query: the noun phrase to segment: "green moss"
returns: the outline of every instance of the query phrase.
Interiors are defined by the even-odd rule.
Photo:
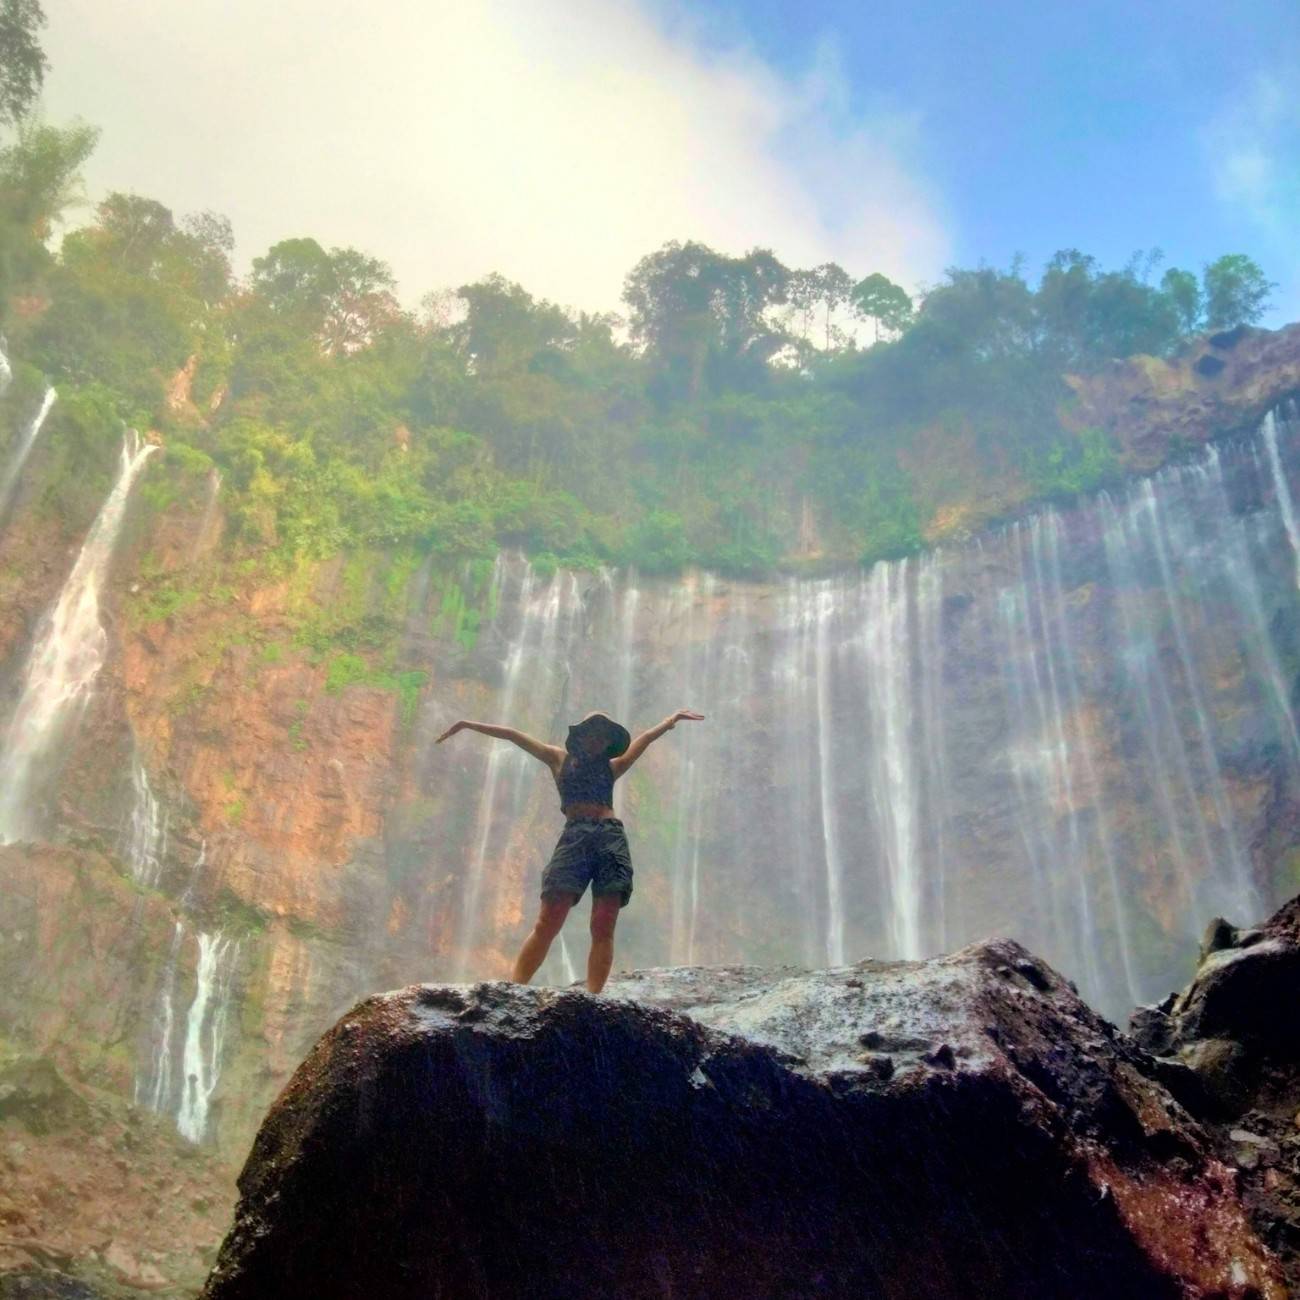
[[[215,927],[230,937],[239,938],[263,933],[267,928],[270,918],[266,911],[240,898],[231,890],[223,889],[214,900],[211,919]]]
[[[1096,491],[1117,479],[1121,471],[1115,446],[1103,429],[1093,427],[1085,429],[1075,438],[1058,439],[1031,458],[1027,467],[1027,476],[1036,494],[1049,498],[1071,497]]]
[[[436,636],[458,643],[466,652],[473,650],[482,625],[496,616],[499,594],[490,586],[491,565],[484,575],[483,567],[470,567],[461,576],[445,576],[431,627]]]
[[[199,600],[199,592],[193,588],[165,582],[139,594],[129,607],[131,619],[141,625],[166,620]]]
[[[393,692],[398,696],[399,716],[404,725],[413,721],[418,704],[419,695],[427,679],[427,674],[421,670],[393,671],[372,668],[365,659],[355,654],[346,653],[337,655],[329,661],[326,674],[326,693],[334,694],[350,686],[365,686]]]
[[[362,656],[352,653],[345,653],[334,656],[328,663],[326,674],[325,688],[328,694],[335,694],[349,686],[367,683],[370,673],[369,665]]]
[[[303,918],[291,915],[285,919],[286,927],[291,935],[302,941],[317,941],[331,937],[327,931],[315,923]]]

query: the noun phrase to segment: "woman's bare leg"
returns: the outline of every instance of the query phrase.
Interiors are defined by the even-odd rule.
[[[562,928],[569,912],[578,899],[577,894],[563,893],[543,898],[537,920],[532,931],[526,940],[514,964],[512,979],[515,983],[528,984],[546,957],[551,944]]]
[[[621,905],[621,895],[614,894],[593,896],[590,925],[591,947],[588,961],[586,987],[590,993],[600,993],[613,966],[614,933]]]

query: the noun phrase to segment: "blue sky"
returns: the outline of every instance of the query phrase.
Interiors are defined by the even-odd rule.
[[[352,245],[391,262],[407,302],[498,270],[539,295],[584,309],[618,309],[623,277],[639,258],[670,239],[698,238],[730,253],[767,245],[794,267],[835,259],[856,276],[879,270],[913,289],[938,280],[947,265],[1006,264],[1019,252],[1032,273],[1058,248],[1077,246],[1112,267],[1153,245],[1190,270],[1224,252],[1250,252],[1279,285],[1269,324],[1300,316],[1300,0],[1092,0],[892,0],[877,4],[831,0],[500,0],[436,5],[424,0],[193,0],[179,8],[172,0],[60,0],[49,9],[47,115],[55,121],[80,116],[103,129],[85,178],[92,203],[114,188],[151,195],[182,213],[211,208],[232,218],[242,266],[278,239],[310,234],[328,246]]]
[[[955,262],[1005,264],[1019,251],[1035,269],[1058,247],[1077,246],[1110,264],[1121,263],[1137,248],[1161,247],[1169,263],[1197,267],[1222,251],[1252,253],[1279,285],[1271,323],[1300,318],[1300,4],[1293,0],[1158,0],[1154,3],[999,0],[890,0],[872,5],[841,0],[694,1],[660,7],[663,22],[694,27],[698,39],[724,49],[746,42],[768,63],[794,73],[826,58],[837,63],[848,89],[850,115],[887,111],[916,116],[912,164],[927,178],[946,217]]]

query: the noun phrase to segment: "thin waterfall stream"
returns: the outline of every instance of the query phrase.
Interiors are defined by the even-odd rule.
[[[210,1104],[219,1080],[234,971],[237,965],[240,947],[238,942],[220,934],[198,931],[197,936],[198,952],[195,993],[188,1012],[181,1058],[181,1096],[177,1120],[178,1131],[192,1142],[201,1142],[207,1130]]]
[[[4,523],[12,506],[23,469],[46,423],[48,417],[57,399],[57,393],[53,387],[46,387],[39,405],[18,436],[0,480],[0,524]]]

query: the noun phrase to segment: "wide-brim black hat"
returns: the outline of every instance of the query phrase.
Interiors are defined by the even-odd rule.
[[[603,713],[593,711],[576,724],[570,726],[565,748],[571,753],[575,753],[580,739],[594,730],[599,730],[607,736],[606,757],[611,758],[622,755],[630,747],[631,737],[627,729]]]

